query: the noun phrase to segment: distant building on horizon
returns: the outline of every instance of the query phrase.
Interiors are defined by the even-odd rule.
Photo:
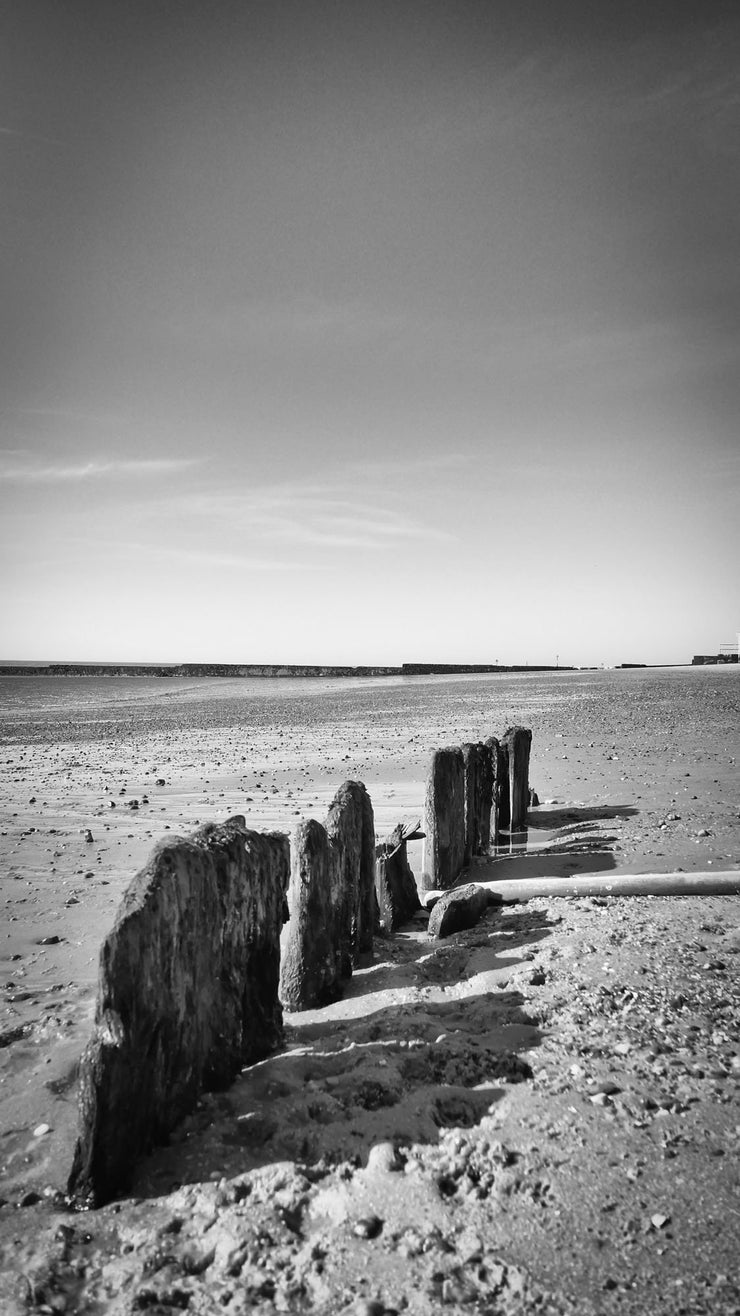
[[[736,642],[731,642],[720,644],[719,651],[716,655],[695,655],[692,660],[692,665],[732,664],[740,662],[740,632],[738,632]]]

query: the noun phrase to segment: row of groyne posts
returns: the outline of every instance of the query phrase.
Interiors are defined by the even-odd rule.
[[[293,836],[249,831],[242,816],[160,844],[126,891],[112,930],[102,944],[94,1034],[80,1061],[79,1101],[80,1127],[67,1191],[78,1205],[101,1205],[130,1186],[136,1160],[168,1137],[205,1091],[227,1088],[242,1068],[270,1054],[282,1041],[283,1010],[306,1010],[337,1000],[354,969],[370,959],[375,935],[391,933],[420,909],[419,890],[407,858],[407,842],[424,836],[421,890],[448,889],[475,855],[486,853],[502,832],[522,830],[526,822],[531,731],[516,726],[500,739],[434,751],[427,783],[424,828],[399,824],[385,840],[376,842],[372,803],[364,784],[347,780],[337,792],[324,823],[311,819],[299,825]]]

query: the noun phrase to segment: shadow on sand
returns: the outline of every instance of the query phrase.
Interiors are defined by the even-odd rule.
[[[601,805],[588,807],[538,808],[529,812],[527,830],[515,833],[502,833],[499,845],[487,856],[474,860],[469,872],[469,879],[488,882],[497,878],[514,880],[544,877],[567,877],[575,873],[601,873],[613,870],[616,866],[613,850],[619,840],[619,836],[600,831],[599,824],[622,820],[636,815],[640,810],[630,805]]]
[[[545,915],[528,911],[491,912],[481,924],[442,943],[432,942],[416,929],[375,945],[382,961],[356,973],[342,1002],[321,1010],[287,1016],[285,1049],[244,1071],[227,1092],[204,1096],[197,1111],[174,1134],[170,1146],[156,1150],[138,1169],[132,1192],[139,1198],[159,1195],[181,1184],[234,1176],[281,1161],[324,1166],[345,1161],[364,1165],[371,1147],[378,1142],[436,1144],[441,1130],[450,1127],[473,1128],[491,1110],[511,1085],[532,1076],[525,1053],[540,1042],[540,1032],[520,992],[506,990],[504,974],[498,986],[478,977],[491,969],[509,970],[534,955],[526,949],[549,934]],[[380,1005],[377,994],[386,990],[392,1000]],[[469,976],[475,978],[466,992],[462,985]],[[384,962],[392,945],[393,963]]]
[[[583,807],[570,806],[559,808],[545,808],[541,806],[529,811],[528,824],[530,830],[555,830],[567,827],[574,823],[596,823],[607,820],[624,819],[637,815],[640,811],[633,805],[598,805]]]
[[[375,993],[429,989],[454,989],[471,977],[483,971],[481,954],[484,949],[485,972],[509,973],[520,964],[532,958],[531,946],[550,935],[551,923],[543,911],[510,911],[504,920],[499,909],[491,907],[475,928],[438,941],[424,937],[424,915],[418,914],[417,930],[400,929],[394,936],[375,942],[376,962],[357,970],[346,986],[342,1000],[342,1010],[345,1017],[350,1013],[367,1018],[375,1013],[371,997]],[[306,1038],[312,1036],[312,1029],[325,1030],[326,1024],[298,1023],[300,1014],[291,1017]]]
[[[616,868],[616,861],[611,851],[583,848],[553,848],[529,854],[493,856],[475,861],[468,874],[468,880],[489,883],[498,880],[520,880],[552,877],[565,879],[574,874],[606,873]]]

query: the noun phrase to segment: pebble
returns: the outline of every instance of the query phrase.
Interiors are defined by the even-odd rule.
[[[380,1173],[389,1173],[400,1169],[400,1165],[394,1145],[389,1140],[374,1144],[370,1150],[365,1173],[371,1174]]]
[[[39,1138],[49,1133],[50,1131],[50,1126],[46,1123],[41,1123],[33,1131],[33,1135],[35,1138]]]
[[[383,1222],[376,1214],[358,1219],[353,1226],[353,1232],[357,1237],[367,1239],[374,1239],[379,1235],[383,1227]]]
[[[462,1233],[457,1241],[457,1253],[462,1262],[469,1262],[481,1258],[483,1254],[483,1244],[479,1235],[473,1229],[465,1229]]]

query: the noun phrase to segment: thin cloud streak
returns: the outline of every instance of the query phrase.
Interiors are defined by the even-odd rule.
[[[151,544],[139,541],[121,541],[105,544],[106,556],[113,554],[121,556],[126,560],[141,559],[151,563],[156,559],[191,565],[272,573],[284,573],[303,572],[314,569],[314,565],[301,561],[252,556],[246,553],[204,550],[180,547],[175,545]],[[92,542],[88,540],[79,540],[77,544],[88,552]]]
[[[36,142],[64,147],[68,144],[60,139],[14,129],[4,126],[0,126],[0,134],[6,136],[28,140]]]
[[[176,340],[206,342],[211,348],[234,349],[257,345],[283,353],[286,343],[316,349],[332,344],[384,342],[389,345],[408,331],[408,314],[394,308],[388,310],[361,300],[327,301],[318,298],[245,301],[202,310],[169,323],[165,329]]]
[[[205,459],[195,458],[169,459],[159,458],[107,461],[93,460],[66,466],[0,465],[0,481],[18,484],[33,484],[74,482],[108,478],[143,478],[165,474],[172,474],[203,464]]]
[[[52,407],[21,407],[5,411],[0,414],[13,416],[30,417],[54,420],[66,420],[107,426],[121,424],[124,419],[120,414],[92,412],[83,410]]]
[[[505,369],[508,378],[531,376],[534,369],[559,375],[576,367],[619,368],[634,372],[636,385],[649,377],[670,376],[733,360],[738,340],[731,326],[718,322],[717,312],[682,310],[650,319],[612,309],[608,317],[601,313],[528,314],[525,318],[488,312],[427,314],[399,306],[385,308],[369,302],[315,303],[309,311],[303,302],[230,306],[195,317],[173,333],[184,333],[193,340],[235,352],[258,348],[269,353],[293,351],[301,355],[304,346],[323,354],[371,340],[389,361],[403,360],[415,367],[436,367],[478,377]],[[438,469],[441,458],[432,459],[431,469]]]
[[[378,550],[416,541],[449,541],[455,538],[450,531],[412,519],[404,508],[388,507],[391,495],[379,482],[373,487],[369,479],[365,483],[366,499],[357,499],[355,486],[351,491],[343,486],[302,485],[269,486],[262,489],[233,492],[233,488],[184,493],[168,503],[168,509],[178,520],[199,521],[229,528],[235,534],[274,544],[321,548],[352,548]]]
[[[736,127],[740,98],[730,52],[738,29],[735,23],[716,29],[715,38],[699,50],[695,40],[678,33],[668,45],[648,37],[633,42],[629,58],[614,66],[608,87],[602,82],[602,66],[596,62],[592,76],[577,55],[547,45],[500,74],[484,88],[458,98],[454,105],[420,119],[409,129],[420,148],[440,156],[469,146],[530,139],[534,135],[548,141],[566,134],[570,140],[580,140],[615,127],[640,127],[643,131],[665,125],[680,126],[690,139],[709,135],[714,152],[732,153],[734,137],[726,135]]]

